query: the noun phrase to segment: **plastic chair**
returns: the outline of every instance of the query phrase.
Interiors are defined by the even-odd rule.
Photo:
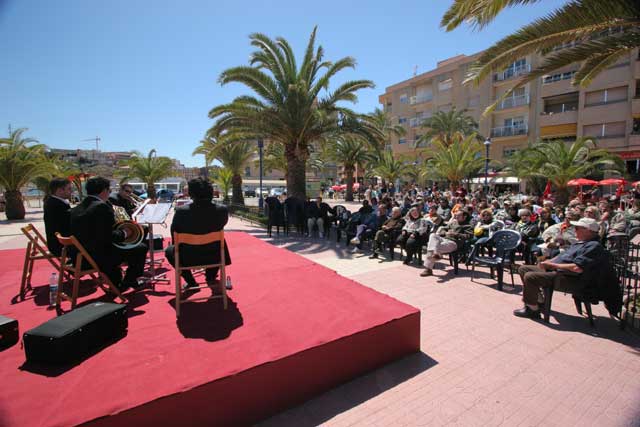
[[[189,299],[185,299],[184,302],[189,302],[222,298],[225,311],[228,305],[226,289],[226,275],[225,266],[226,262],[225,255],[225,248],[224,231],[218,231],[205,234],[200,234],[174,233],[173,238],[175,250],[175,264],[174,268],[175,272],[176,297],[175,301],[176,313],[176,317],[180,317],[180,305],[182,301],[181,288],[181,272],[185,270],[197,270],[218,267],[220,270],[220,295],[212,295],[208,297],[204,297]],[[194,245],[198,246],[211,244],[217,242],[220,244],[220,262],[194,266],[182,266],[180,255],[180,244]],[[202,289],[210,286],[200,286],[188,289]]]
[[[63,248],[60,260],[58,284],[57,305],[59,309],[63,299],[70,301],[72,310],[76,308],[80,278],[86,275],[90,275],[106,293],[110,292],[116,295],[123,303],[127,302],[120,291],[100,269],[95,261],[78,240],[74,236],[64,237],[57,233],[56,236]],[[64,275],[73,277],[72,293],[71,297],[65,294],[62,287]],[[75,248],[77,252],[74,263],[68,263],[74,260],[68,256],[71,247]],[[83,268],[84,260],[91,268]],[[98,280],[102,278],[102,283]]]
[[[498,290],[502,290],[503,286],[503,268],[508,264],[512,281],[512,286],[515,287],[513,272],[513,257],[515,251],[521,243],[521,237],[520,233],[514,230],[499,230],[494,233],[487,243],[494,248],[494,256],[486,256],[476,255],[471,259],[472,269],[472,279],[474,278],[475,268],[476,264],[490,267],[492,271],[496,268],[497,272]]]

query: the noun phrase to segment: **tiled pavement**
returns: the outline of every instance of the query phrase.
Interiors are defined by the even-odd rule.
[[[561,426],[582,425],[605,426],[640,426],[640,337],[620,330],[602,306],[595,306],[596,328],[591,328],[586,319],[577,315],[571,297],[555,293],[551,324],[516,318],[510,313],[520,305],[519,287],[499,292],[486,272],[480,272],[476,281],[471,282],[469,273],[462,269],[460,276],[454,276],[448,264],[432,278],[420,278],[418,269],[395,262],[371,260],[326,240],[274,237],[272,243],[292,250],[345,276],[421,309],[421,353],[413,355],[351,381],[305,403],[262,422],[261,426],[301,426],[320,425],[343,426],[428,426],[437,425],[484,426]],[[24,238],[17,236],[20,226],[0,222],[0,249],[24,246]],[[242,230],[266,239],[265,231],[233,218],[227,226],[227,230]],[[36,226],[41,226],[41,214],[30,215]]]

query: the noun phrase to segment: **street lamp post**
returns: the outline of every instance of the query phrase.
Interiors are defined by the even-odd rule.
[[[488,181],[489,159],[489,154],[490,150],[491,142],[490,138],[488,138],[484,141],[485,149],[486,147],[485,168],[485,176],[484,189],[485,195],[488,200],[488,194],[489,190]]]
[[[263,148],[264,144],[262,139],[258,139],[259,159],[259,195],[258,204],[260,211],[263,211],[263,198],[262,194],[263,180]]]

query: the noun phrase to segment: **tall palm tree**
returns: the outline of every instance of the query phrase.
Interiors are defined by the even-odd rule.
[[[480,82],[495,70],[504,68],[518,59],[533,53],[546,55],[541,64],[527,75],[519,80],[494,103],[486,111],[492,110],[503,99],[511,94],[513,90],[569,64],[582,63],[573,78],[574,85],[586,86],[600,73],[625,54],[640,46],[640,2],[636,0],[573,0],[546,16],[538,19],[514,33],[502,39],[485,51],[470,69],[467,81]],[[453,4],[443,17],[441,24],[449,31],[455,29],[463,22],[470,22],[473,27],[484,28],[506,7],[533,3],[540,0],[454,0]],[[568,45],[568,47],[554,52],[553,48],[559,45]]]
[[[151,149],[146,157],[137,151],[127,160],[123,162],[126,169],[118,169],[117,174],[124,179],[137,178],[147,184],[147,195],[149,199],[156,199],[156,194],[155,183],[172,175],[174,169],[172,160],[167,157],[157,157],[155,149]]]
[[[396,180],[400,178],[406,173],[407,167],[402,156],[395,157],[392,152],[384,151],[380,156],[375,165],[373,171],[376,175],[381,177],[383,180],[395,183]]]
[[[447,146],[462,139],[466,136],[474,134],[480,139],[477,135],[478,123],[471,117],[466,114],[466,110],[457,110],[454,108],[448,112],[440,111],[435,112],[432,117],[425,120],[421,126],[426,132],[415,143],[416,148],[423,142],[431,143],[437,141],[441,142]]]
[[[542,177],[550,180],[557,193],[556,201],[561,205],[567,203],[569,192],[567,183],[573,178],[588,177],[596,174],[610,173],[620,175],[624,169],[624,163],[619,156],[611,154],[606,150],[597,148],[596,141],[591,138],[581,138],[570,144],[560,140],[543,143],[538,143],[524,150],[518,159],[518,163],[512,164],[517,175],[523,177]],[[522,168],[517,169],[518,165]]]
[[[427,167],[431,175],[448,181],[452,189],[458,189],[461,183],[464,179],[474,175],[483,167],[485,160],[482,155],[483,145],[477,140],[476,135],[472,134],[454,142],[449,146],[445,142],[438,140],[434,141],[433,146],[432,156],[427,163]]]
[[[6,206],[5,214],[8,220],[17,220],[24,219],[26,213],[21,190],[29,182],[39,177],[48,176],[51,168],[50,162],[46,155],[46,146],[31,138],[22,138],[27,128],[21,128],[11,132],[8,138],[0,138],[0,186],[4,191]]]
[[[217,176],[214,181],[220,186],[220,189],[223,194],[223,200],[224,204],[229,202],[229,197],[228,195],[229,191],[232,187],[232,183],[234,174],[233,171],[227,168],[220,168],[217,172]]]
[[[343,164],[346,186],[345,201],[353,201],[353,192],[354,174],[356,166],[361,166],[372,159],[372,155],[369,152],[367,144],[362,138],[351,136],[343,136],[329,142],[327,146],[327,154],[329,158],[339,164]]]
[[[242,188],[242,174],[245,164],[255,155],[256,145],[253,141],[244,140],[236,141],[225,136],[216,139],[208,135],[194,151],[205,155],[205,157],[210,163],[214,160],[218,160],[226,168],[233,173],[232,182],[232,203],[244,205],[244,198]]]
[[[261,138],[283,146],[287,162],[287,189],[290,196],[305,198],[305,167],[311,145],[335,133],[340,128],[342,119],[360,117],[354,112],[340,104],[344,102],[357,102],[356,92],[361,89],[375,87],[370,80],[348,80],[331,91],[329,87],[332,79],[342,70],[355,67],[355,59],[346,57],[334,62],[324,60],[324,51],[321,46],[315,47],[316,31],[315,27],[311,34],[305,53],[299,67],[290,44],[283,38],[272,39],[263,34],[255,33],[250,36],[251,43],[257,50],[251,55],[250,66],[239,66],[225,70],[219,77],[219,82],[223,85],[234,82],[242,83],[253,91],[253,95],[239,96],[230,103],[214,107],[208,115],[217,121],[211,129],[216,136],[225,133],[247,135],[251,138]]]
[[[377,153],[384,151],[386,145],[391,143],[391,139],[393,136],[398,137],[402,136],[406,134],[406,129],[401,124],[394,124],[390,115],[380,108],[376,108],[373,112],[368,114],[371,123],[379,129],[379,134],[382,138],[370,138],[368,141],[372,149]]]

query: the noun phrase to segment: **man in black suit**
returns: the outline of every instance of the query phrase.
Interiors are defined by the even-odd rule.
[[[51,253],[59,257],[61,256],[62,246],[58,241],[55,235],[56,231],[63,236],[70,236],[70,207],[69,200],[72,194],[72,184],[68,179],[62,178],[53,178],[49,184],[49,195],[44,203],[44,216],[45,230],[48,248]]]
[[[171,227],[172,238],[174,233],[205,234],[222,230],[228,221],[228,211],[225,206],[212,203],[213,193],[213,188],[210,182],[202,177],[189,180],[188,187],[192,203],[176,208]],[[220,262],[220,247],[218,243],[200,246],[182,245],[180,249],[182,266],[194,266]],[[185,289],[199,287],[189,269],[181,272],[186,284]],[[205,271],[206,280],[209,285],[214,284],[218,273],[218,268],[210,268]],[[165,256],[171,265],[175,267],[175,248],[173,244],[166,247]],[[225,241],[225,265],[230,265],[231,263],[228,247]]]
[[[116,247],[112,244],[123,242],[127,236],[127,231],[114,229],[116,222],[113,207],[107,203],[110,191],[110,181],[101,177],[92,177],[87,181],[86,186],[87,197],[70,212],[71,222],[71,234],[75,236],[96,262],[101,271],[105,273],[116,287],[123,291],[131,287],[135,289],[141,287],[136,280],[143,274],[146,255],[148,249],[147,245],[143,243],[133,248],[124,250]],[[126,260],[128,267],[123,280],[120,266]]]
[[[128,215],[132,218],[135,211],[138,205],[132,200],[131,195],[133,191],[133,187],[129,184],[122,184],[117,194],[109,196],[109,202],[114,206],[118,206],[124,208]]]

